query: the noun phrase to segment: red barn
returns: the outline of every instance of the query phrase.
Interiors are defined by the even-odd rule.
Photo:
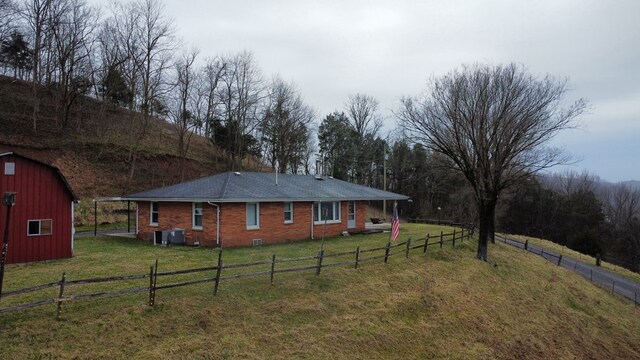
[[[7,263],[19,263],[72,257],[73,247],[74,230],[73,223],[74,205],[78,200],[65,178],[57,168],[39,161],[22,156],[12,152],[0,154],[0,194],[7,192],[16,192],[15,204],[11,209]],[[0,235],[4,232],[7,207],[1,205],[0,214]]]

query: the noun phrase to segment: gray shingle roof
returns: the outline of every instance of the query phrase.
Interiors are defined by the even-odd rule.
[[[407,200],[407,196],[351,183],[325,176],[319,178],[307,175],[278,174],[278,182],[276,186],[274,173],[244,172],[240,173],[228,172],[174,185],[133,194],[126,196],[122,200],[149,201],[183,201],[242,202],[295,201],[329,201],[352,200]]]

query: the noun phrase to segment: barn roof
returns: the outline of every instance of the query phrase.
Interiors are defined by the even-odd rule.
[[[17,157],[31,161],[53,169],[56,172],[66,188],[69,192],[75,202],[79,202],[79,199],[71,187],[69,183],[62,173],[58,168],[54,166],[32,158],[27,157],[23,155],[13,152],[7,152],[3,153],[0,153],[0,158],[11,155]]]
[[[292,201],[330,201],[353,200],[407,200],[407,196],[351,183],[325,176],[278,174],[276,183],[276,175],[272,173],[248,172],[228,172],[174,185],[155,189],[126,196],[121,200],[148,201],[227,202],[269,202]]]

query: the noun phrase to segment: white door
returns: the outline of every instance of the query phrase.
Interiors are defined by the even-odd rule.
[[[356,226],[356,202],[354,201],[349,201],[348,204],[347,225],[349,229],[355,228]]]

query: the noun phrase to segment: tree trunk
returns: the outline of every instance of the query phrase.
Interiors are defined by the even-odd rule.
[[[484,261],[488,261],[488,253],[487,249],[489,240],[494,239],[494,234],[495,224],[494,226],[495,216],[496,200],[479,200],[479,237],[477,254],[477,258]]]

